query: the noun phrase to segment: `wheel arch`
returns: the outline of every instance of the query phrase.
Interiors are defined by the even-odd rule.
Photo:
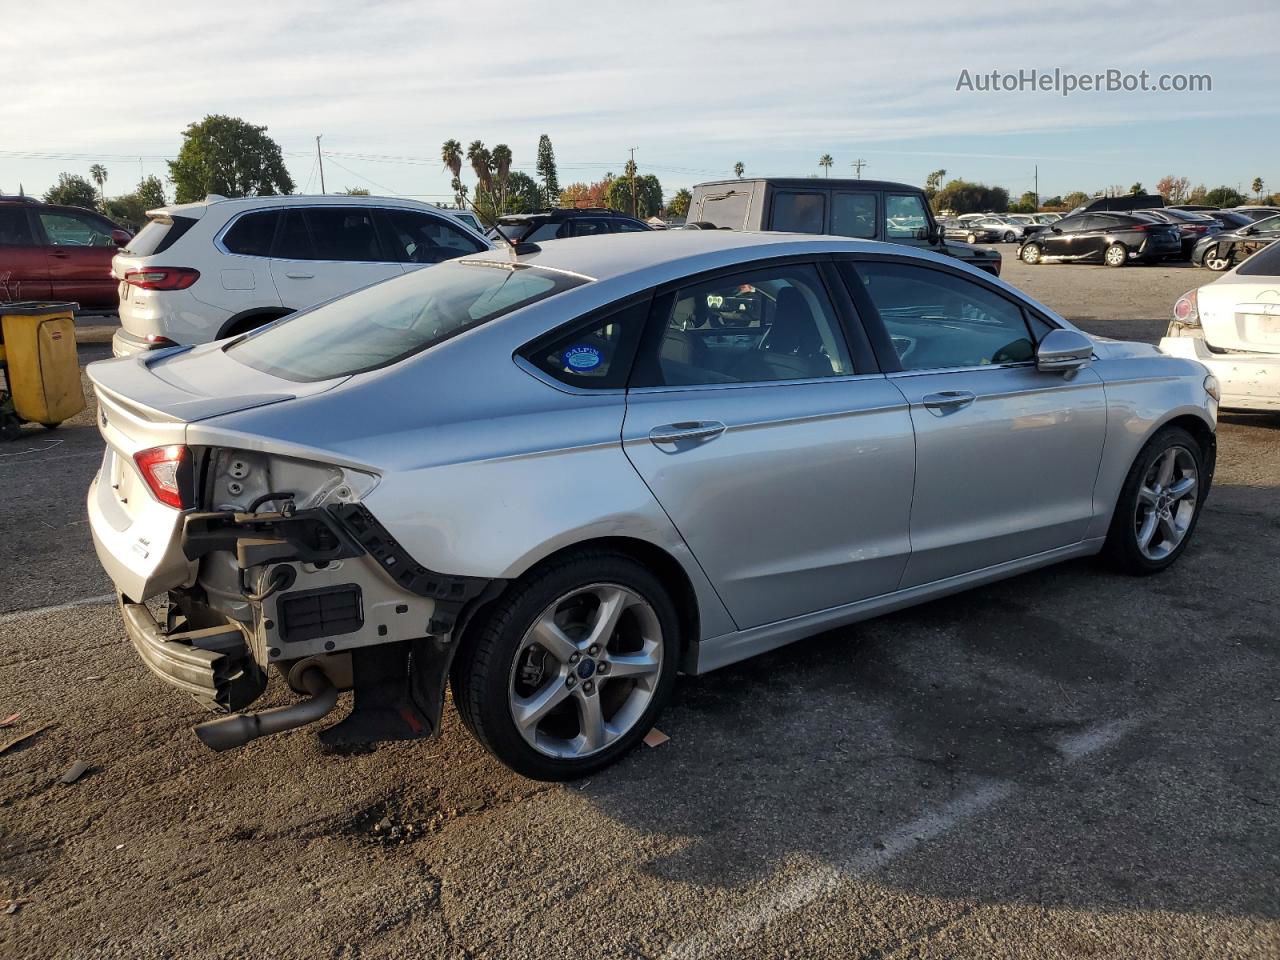
[[[214,340],[220,340],[252,328],[248,325],[252,322],[252,326],[258,326],[290,314],[296,311],[283,307],[258,307],[238,312],[223,322]]]
[[[624,555],[652,570],[669,590],[679,619],[682,663],[691,661],[689,654],[701,637],[702,617],[698,593],[690,576],[681,562],[665,548],[649,541],[627,536],[592,537],[564,545],[541,557],[512,576],[508,583],[576,554],[597,551],[605,551]],[[500,591],[488,596],[469,616],[458,645],[459,649],[469,641],[473,628],[482,621],[484,607],[500,596]]]

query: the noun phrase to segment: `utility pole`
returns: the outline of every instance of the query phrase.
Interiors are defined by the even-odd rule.
[[[867,162],[861,158],[859,158],[850,165],[854,167],[857,179],[861,179],[861,172],[863,167],[867,165]]]
[[[322,196],[326,193],[324,179],[323,166],[323,162],[320,143],[323,134],[315,136],[317,153],[317,158],[319,165],[319,172]]]
[[[1034,168],[1034,180],[1035,202],[1036,211],[1039,207],[1038,177],[1038,164],[1036,164]]]
[[[636,217],[637,200],[636,193],[636,167],[634,159],[634,155],[636,147],[629,148],[630,158],[631,192],[632,205],[631,214],[633,218]]]

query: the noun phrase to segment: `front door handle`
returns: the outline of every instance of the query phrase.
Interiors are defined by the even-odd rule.
[[[938,416],[948,414],[964,408],[973,403],[976,395],[967,391],[943,391],[936,393],[928,394],[923,397],[923,403],[926,409]]]
[[[70,255],[65,251],[55,250],[50,252],[50,256],[57,259],[67,259]]]
[[[713,439],[723,433],[727,427],[719,421],[684,421],[655,427],[649,433],[649,440],[655,444],[674,444],[690,441],[704,442]]]
[[[292,279],[310,279],[314,278],[314,273],[286,272],[286,277]]]

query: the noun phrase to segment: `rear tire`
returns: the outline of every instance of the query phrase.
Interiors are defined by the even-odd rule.
[[[977,243],[977,236],[973,233],[969,233],[966,238],[966,242],[971,245]]]
[[[1117,268],[1126,266],[1128,256],[1128,252],[1126,248],[1123,244],[1115,243],[1107,247],[1103,256],[1104,263],[1109,267]]]
[[[531,779],[557,781],[580,778],[617,761],[648,732],[673,690],[680,648],[679,621],[668,592],[652,572],[626,554],[591,549],[537,568],[515,582],[472,626],[452,668],[451,687],[462,721],[481,744],[513,771]]]
[[[1104,558],[1118,571],[1140,576],[1160,572],[1174,563],[1186,548],[1194,532],[1208,488],[1203,451],[1193,436],[1182,428],[1170,426],[1158,431],[1139,452],[1121,489],[1103,551]],[[1161,478],[1162,466],[1167,476]]]
[[[1015,233],[1011,231],[1008,231],[1004,234],[1003,241],[1007,243],[1013,243],[1017,238]]]
[[[1230,269],[1233,264],[1233,256],[1230,252],[1224,257],[1219,255],[1218,251],[1215,247],[1214,254],[1205,256],[1202,264],[1212,271],[1217,272],[1222,272]]]

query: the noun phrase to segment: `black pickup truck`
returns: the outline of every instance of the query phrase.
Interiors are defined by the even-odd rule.
[[[700,183],[693,188],[686,224],[693,227],[744,230],[760,230],[840,235],[909,245],[944,253],[998,276],[1002,265],[1000,252],[986,248],[946,242],[943,228],[935,219],[922,189],[895,182],[848,179],[808,178],[755,178]]]

